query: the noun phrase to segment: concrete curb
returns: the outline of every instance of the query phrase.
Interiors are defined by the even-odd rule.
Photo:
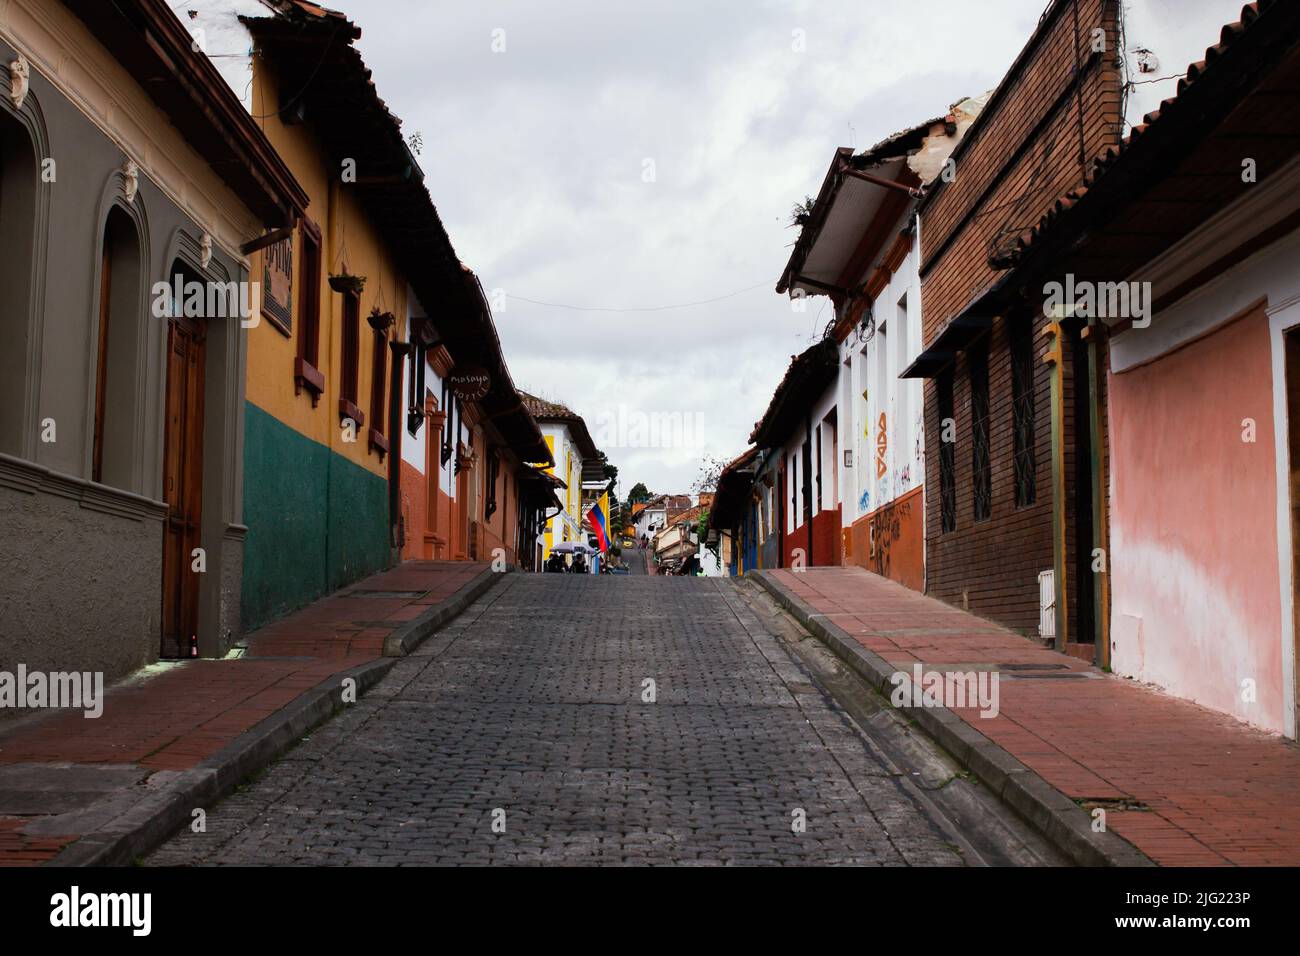
[[[925,732],[1076,864],[1088,866],[1155,866],[1148,857],[1114,832],[1093,833],[1090,814],[948,708],[908,707],[903,709]],[[889,678],[899,670],[858,642],[853,637],[775,581],[769,571],[754,570],[744,576],[760,584],[782,606],[872,688],[888,699],[895,686]]]
[[[269,716],[192,769],[173,776],[165,785],[104,826],[81,837],[43,865],[48,866],[125,866],[151,851],[191,821],[194,809],[206,807],[230,793],[243,780],[281,755],[304,735],[348,705],[342,701],[342,683],[347,678],[355,679],[358,698],[374,686],[397,663],[394,659],[380,658],[336,674]],[[146,788],[160,774],[156,773],[145,784]]]
[[[498,572],[488,568],[451,596],[432,606],[423,614],[393,631],[384,641],[383,654],[385,658],[397,658],[409,655],[434,633],[460,614],[486,592],[500,579],[513,570],[513,566],[507,566],[506,572]]]

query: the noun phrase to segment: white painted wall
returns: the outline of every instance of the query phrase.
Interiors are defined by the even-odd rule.
[[[667,516],[666,509],[659,507],[649,507],[642,510],[638,515],[635,523],[636,535],[639,541],[641,536],[651,534],[651,528],[660,529],[664,526]]]
[[[566,541],[587,541],[581,530],[581,483],[582,457],[567,426],[561,423],[538,423],[543,435],[550,437],[555,461],[554,474],[567,483],[568,489],[556,489],[558,497],[566,506],[565,511],[552,518],[548,525],[555,543]]]
[[[874,305],[876,333],[868,338],[852,333],[841,346],[840,409],[841,434],[849,439],[853,453],[852,467],[845,468],[841,452],[840,461],[844,528],[924,483],[924,426],[923,381],[897,377],[921,352],[921,298],[919,272],[919,229],[911,249]],[[881,475],[877,462],[880,414],[885,414],[886,448]]]
[[[786,533],[790,534],[803,525],[803,509],[802,487],[804,482],[802,451],[805,436],[811,435],[810,445],[812,470],[812,517],[816,516],[825,510],[834,510],[838,502],[834,457],[835,453],[831,427],[824,419],[839,405],[839,380],[827,387],[811,406],[811,421],[801,420],[777,453],[784,458],[787,471],[787,483],[784,491],[786,498]],[[817,429],[822,425],[822,453],[819,459],[817,451]],[[822,479],[821,493],[816,489],[819,475]],[[842,426],[836,424],[836,430],[842,435]],[[843,437],[838,447],[843,448]],[[779,494],[776,488],[770,494]]]

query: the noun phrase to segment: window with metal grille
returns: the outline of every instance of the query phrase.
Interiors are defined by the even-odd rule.
[[[1033,337],[1032,321],[1026,316],[1011,321],[1009,343],[1012,378],[1015,494],[1017,508],[1031,505],[1036,501],[1035,412]]]
[[[949,427],[954,419],[953,379],[951,368],[940,375],[937,381],[937,397],[940,437],[939,447],[941,523],[941,532],[948,533],[955,531],[957,526],[955,467],[955,428]]]
[[[989,441],[988,342],[985,338],[969,349],[967,354],[971,399],[972,475],[973,518],[977,522],[991,518],[991,467]]]

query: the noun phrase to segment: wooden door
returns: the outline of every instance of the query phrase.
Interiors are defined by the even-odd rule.
[[[470,512],[470,476],[468,464],[462,463],[458,449],[457,460],[460,469],[456,477],[456,491],[454,532],[455,538],[454,553],[456,560],[465,560],[468,555],[468,547]]]
[[[1289,499],[1291,524],[1293,615],[1293,660],[1292,703],[1296,726],[1300,729],[1300,326],[1284,331],[1286,392],[1288,417]]]
[[[164,528],[161,657],[189,657],[191,639],[197,632],[199,574],[192,569],[194,548],[199,548],[202,496],[205,342],[205,322],[189,318],[169,319],[163,495],[168,508]]]

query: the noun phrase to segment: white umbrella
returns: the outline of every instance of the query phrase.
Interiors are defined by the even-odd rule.
[[[551,553],[562,553],[589,554],[593,552],[588,546],[579,542],[561,542],[552,546]]]

